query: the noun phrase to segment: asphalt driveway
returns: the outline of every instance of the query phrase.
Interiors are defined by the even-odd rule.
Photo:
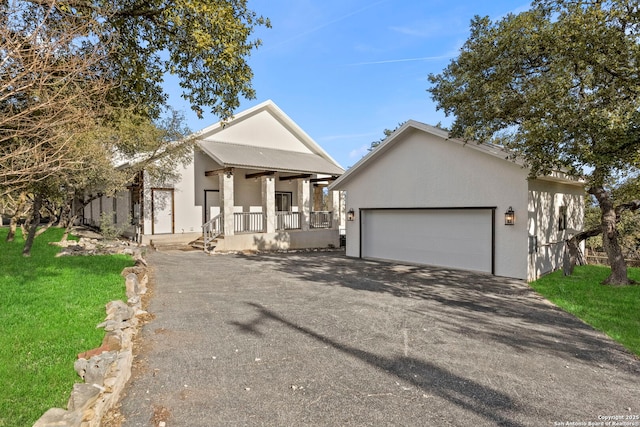
[[[524,282],[456,271],[349,259],[340,252],[208,256],[198,252],[155,252],[147,258],[154,269],[154,293],[148,308],[156,318],[143,327],[133,376],[121,402],[122,426],[196,426],[338,426],[362,425],[445,426],[516,426],[607,425],[608,420],[640,427],[640,362],[614,342],[538,297]]]

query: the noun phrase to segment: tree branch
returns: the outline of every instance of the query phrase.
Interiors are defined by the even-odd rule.
[[[640,209],[640,200],[632,200],[632,201],[619,205],[615,208],[616,217],[619,217],[621,213],[628,210],[629,211],[635,211],[639,209]]]

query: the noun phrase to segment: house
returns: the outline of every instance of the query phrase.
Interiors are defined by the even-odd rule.
[[[345,171],[290,118],[271,101],[267,101],[236,115],[227,123],[217,123],[195,134],[196,144],[192,162],[179,170],[179,178],[173,182],[156,181],[147,174],[141,174],[128,190],[113,198],[103,197],[94,201],[85,208],[85,222],[94,223],[105,212],[114,216],[114,223],[127,224],[132,220],[142,241],[159,242],[163,240],[182,241],[192,240],[204,234],[205,244],[215,246],[217,250],[275,249],[317,248],[339,245],[340,207],[340,194],[327,191],[328,185]]]
[[[528,171],[523,165],[506,159],[507,155],[500,147],[489,144],[478,144],[450,138],[446,131],[415,121],[408,121],[371,152],[330,185],[328,189],[346,191],[346,254],[351,257],[388,260],[469,270],[528,280],[533,280],[562,266],[566,238],[583,227],[584,184],[561,173],[529,180]]]

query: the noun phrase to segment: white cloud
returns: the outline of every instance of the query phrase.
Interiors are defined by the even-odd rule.
[[[352,159],[359,159],[368,153],[370,146],[371,145],[363,145],[358,148],[354,149],[349,152],[349,158]]]

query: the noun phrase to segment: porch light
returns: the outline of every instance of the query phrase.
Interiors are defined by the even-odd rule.
[[[347,213],[347,221],[354,221],[355,217],[355,213],[353,208],[351,208]]]
[[[505,213],[505,225],[514,225],[515,223],[515,213],[511,205]]]

